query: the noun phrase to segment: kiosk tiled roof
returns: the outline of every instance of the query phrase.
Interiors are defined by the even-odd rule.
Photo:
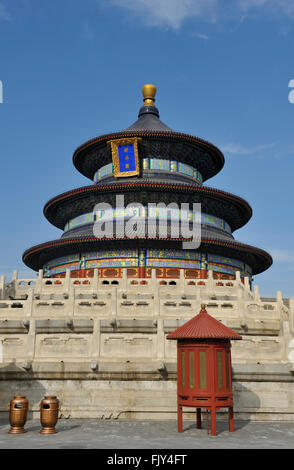
[[[208,314],[206,310],[204,305],[202,305],[202,308],[199,314],[178,328],[167,336],[167,339],[219,339],[236,340],[240,340],[243,338],[241,336]]]

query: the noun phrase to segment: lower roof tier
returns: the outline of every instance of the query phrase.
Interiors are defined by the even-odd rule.
[[[132,249],[139,250],[157,250],[161,251],[172,250],[189,252],[187,256],[192,257],[198,253],[203,253],[207,255],[213,255],[232,259],[243,263],[250,267],[252,274],[258,274],[264,271],[270,267],[272,263],[272,258],[268,253],[261,249],[232,240],[217,240],[201,238],[200,248],[188,250],[183,249],[183,243],[188,241],[182,238],[168,238],[164,239],[140,238],[131,239],[127,238],[99,239],[92,237],[88,238],[66,238],[50,241],[26,250],[23,256],[23,260],[26,265],[32,269],[37,271],[42,268],[47,264],[59,258],[95,252],[99,252],[107,250],[128,250]]]

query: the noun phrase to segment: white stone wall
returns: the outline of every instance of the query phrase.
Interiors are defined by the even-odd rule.
[[[68,271],[65,279],[44,279],[41,270],[37,279],[18,279],[16,273],[8,285],[1,276],[0,290],[0,411],[4,411],[6,402],[10,400],[14,392],[24,394],[32,400],[34,413],[44,394],[56,393],[62,402],[61,414],[75,417],[174,418],[176,409],[176,342],[166,340],[167,334],[200,312],[201,304],[205,302],[208,313],[242,335],[243,340],[232,343],[232,351],[236,411],[242,416],[256,419],[289,419],[294,416],[293,394],[294,352],[294,299],[290,299],[289,307],[285,305],[279,291],[275,299],[262,300],[257,285],[251,293],[248,282],[213,280],[211,271],[203,286],[198,284],[199,280],[177,279],[165,279],[166,285],[161,285],[162,279],[155,279],[155,272],[141,284],[141,279],[99,279],[97,270],[93,279],[71,279]]]

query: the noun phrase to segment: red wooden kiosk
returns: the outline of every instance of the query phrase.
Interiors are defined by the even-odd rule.
[[[216,410],[227,407],[229,411],[229,431],[234,432],[233,403],[231,364],[231,345],[230,340],[241,340],[241,336],[208,314],[205,309],[205,305],[202,305],[200,313],[183,325],[168,335],[167,339],[178,339],[177,350],[177,391],[178,397],[177,401],[178,417],[178,432],[183,432],[182,407],[194,407],[197,411],[197,428],[201,429],[201,408],[207,409],[207,429],[209,433],[208,414],[209,410],[211,414],[211,435],[216,436]]]

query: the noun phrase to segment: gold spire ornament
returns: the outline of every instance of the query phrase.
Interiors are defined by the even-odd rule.
[[[144,99],[144,106],[154,106],[156,92],[157,90],[155,85],[150,84],[146,84],[142,87],[142,91]]]
[[[140,172],[138,144],[142,139],[139,137],[123,137],[125,138],[111,140],[106,143],[111,144],[111,148],[113,167],[113,173],[115,178],[124,178],[134,176],[139,176]],[[140,108],[139,117],[143,114],[154,114],[158,115],[158,111],[154,104],[156,92],[156,86],[151,84],[145,84],[142,88],[144,102],[144,106]],[[153,107],[153,109],[149,110],[143,107]]]

